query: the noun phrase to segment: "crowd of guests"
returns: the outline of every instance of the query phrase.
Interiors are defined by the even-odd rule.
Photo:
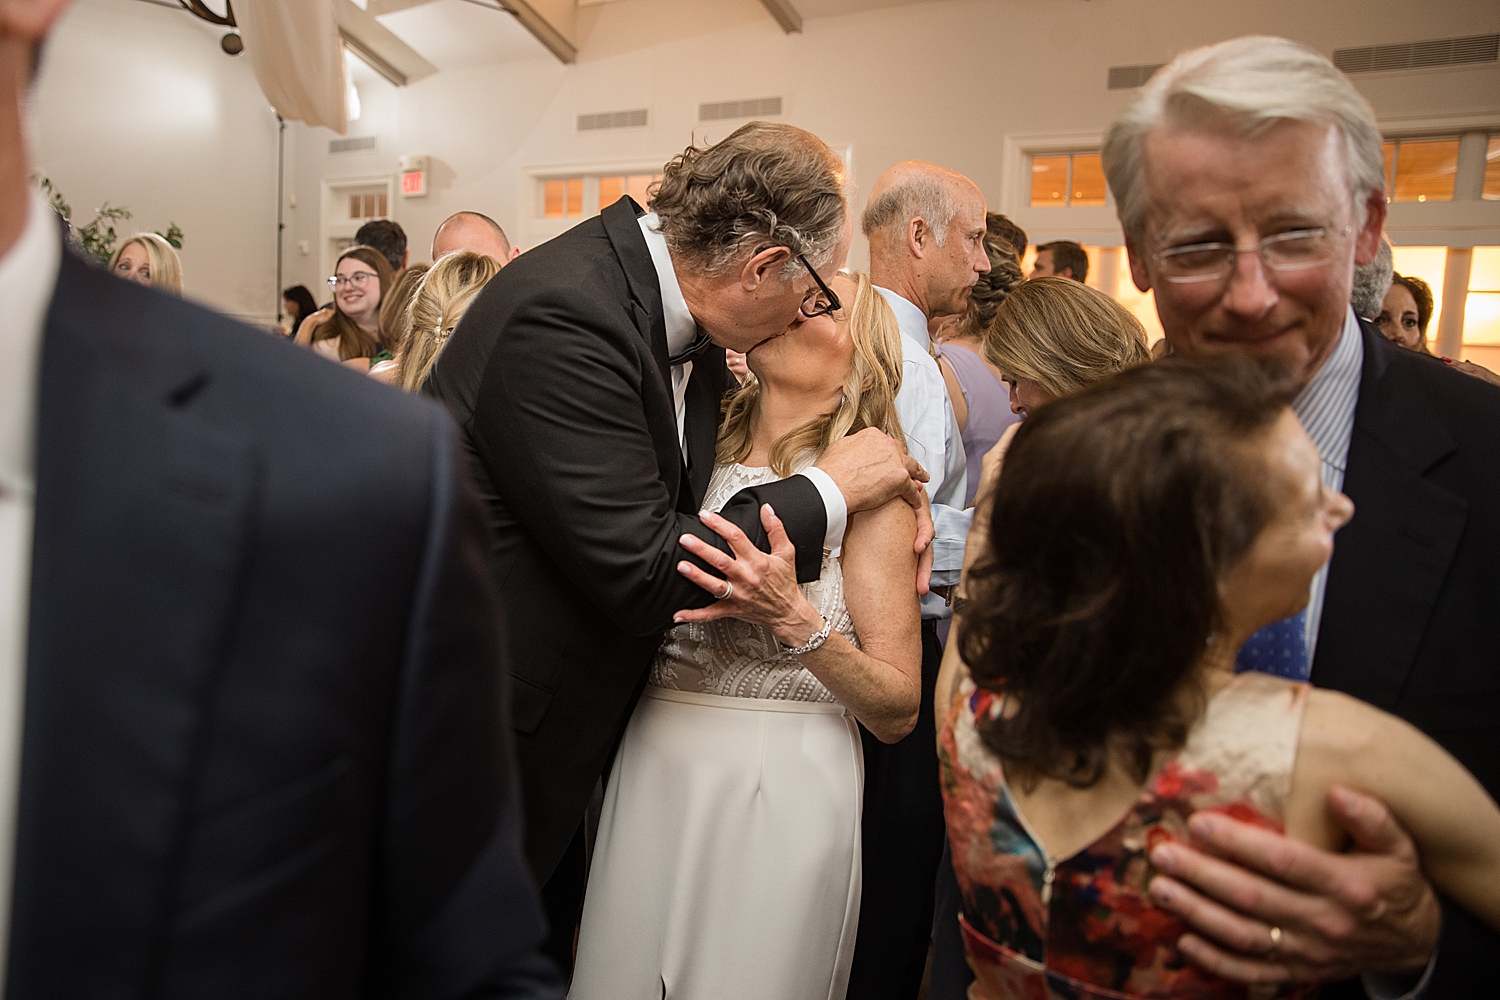
[[[327,307],[299,285],[284,293],[296,350],[191,305],[102,276],[69,256],[14,170],[0,199],[0,292],[15,302],[22,432],[0,438],[0,613],[29,612],[29,645],[3,649],[0,679],[25,677],[25,703],[0,730],[19,763],[0,773],[0,827],[15,827],[8,992],[218,995],[915,1000],[1075,997],[1469,997],[1488,989],[1500,940],[1500,640],[1484,624],[1500,593],[1500,389],[1424,355],[1431,291],[1390,271],[1380,136],[1368,105],[1323,55],[1282,39],[1249,37],[1181,54],[1153,77],[1109,131],[1102,156],[1138,287],[1153,290],[1169,356],[1156,361],[1137,318],[1094,287],[1077,243],[1044,243],[1023,278],[1028,237],[960,173],[914,159],[888,168],[856,214],[840,157],[811,132],[758,121],[669,161],[646,207],[628,198],[523,255],[485,215],[458,212],[435,232],[430,265],[414,264],[396,223],[369,223],[336,261]],[[180,266],[147,234],[129,239],[109,266],[119,277],[180,294]],[[39,53],[50,19],[0,21],[0,53]],[[855,224],[870,244],[869,274],[845,268]]]

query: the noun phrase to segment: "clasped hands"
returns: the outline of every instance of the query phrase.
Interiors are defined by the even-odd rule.
[[[822,627],[821,618],[803,597],[796,581],[795,550],[780,520],[769,505],[762,505],[760,516],[772,548],[768,554],[755,546],[740,528],[715,513],[703,513],[701,521],[730,544],[729,554],[689,533],[679,537],[682,547],[723,575],[715,576],[686,561],[679,562],[677,571],[717,599],[705,608],[680,610],[673,619],[679,623],[730,617],[769,626],[783,644],[796,648]],[[874,509],[898,497],[913,505],[918,519],[914,549],[919,555],[916,589],[920,595],[928,592],[932,561],[930,543],[935,533],[924,487],[930,477],[899,443],[875,428],[868,428],[832,443],[815,465],[837,484],[849,513]]]

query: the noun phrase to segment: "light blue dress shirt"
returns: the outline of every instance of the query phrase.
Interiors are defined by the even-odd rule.
[[[967,462],[959,429],[941,370],[932,355],[925,314],[914,304],[890,289],[874,286],[891,307],[902,334],[903,370],[896,406],[910,453],[931,476],[927,485],[934,525],[932,587],[957,585],[973,510],[964,508],[967,480]],[[952,610],[944,598],[931,592],[922,598],[922,618],[929,619],[948,618]]]

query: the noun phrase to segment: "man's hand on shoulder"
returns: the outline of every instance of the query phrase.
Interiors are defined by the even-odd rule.
[[[1183,918],[1192,930],[1178,941],[1183,955],[1209,972],[1247,983],[1341,980],[1367,972],[1420,973],[1436,949],[1441,923],[1440,905],[1422,870],[1413,842],[1381,801],[1336,786],[1328,794],[1329,812],[1354,841],[1347,854],[1335,854],[1214,813],[1198,813],[1190,820],[1190,830],[1203,851],[1178,842],[1153,849],[1150,860],[1162,873],[1151,882],[1152,901]]]
[[[932,561],[930,543],[935,533],[926,492],[922,485],[931,478],[916,460],[910,457],[902,444],[875,428],[867,428],[857,433],[833,442],[815,465],[834,481],[842,494],[849,513],[879,508],[892,499],[900,497],[910,504],[916,513],[917,527],[914,549],[920,556],[918,571],[917,590],[922,594],[927,593]]]

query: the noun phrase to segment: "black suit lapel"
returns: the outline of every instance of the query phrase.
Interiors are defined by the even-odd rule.
[[[654,263],[638,222],[643,212],[633,199],[627,195],[601,212],[601,220],[626,277],[632,298],[631,305],[633,323],[647,345],[668,398],[672,399],[671,369],[665,327],[665,317],[660,286]],[[659,466],[676,502],[681,503],[681,484],[685,479],[681,452],[674,440],[669,448],[667,443],[658,439],[656,448]],[[675,428],[675,411],[669,416]]]
[[[1391,711],[1403,687],[1467,521],[1468,503],[1424,477],[1457,448],[1419,385],[1390,370],[1389,352],[1398,350],[1362,323],[1365,352],[1344,488],[1355,504],[1355,518],[1337,534],[1312,672],[1312,682],[1346,692]]]
[[[37,492],[8,992],[12,995],[122,995],[130,983],[147,992],[189,812],[197,754],[207,726],[206,702],[229,644],[237,589],[245,577],[257,472],[252,445],[194,415],[192,404],[211,377],[151,323],[147,294],[93,271],[66,253],[43,344],[38,410]]]
[[[635,201],[627,195],[600,213],[607,234],[620,261],[632,294],[636,325],[643,338],[647,341],[659,372],[670,391],[670,364],[660,286],[653,261],[637,221],[643,212]]]
[[[688,478],[692,494],[690,511],[695,513],[700,509],[708,488],[715,462],[716,441],[720,415],[720,402],[727,387],[728,375],[723,348],[712,346],[696,358],[685,401],[686,439],[688,454]]]

